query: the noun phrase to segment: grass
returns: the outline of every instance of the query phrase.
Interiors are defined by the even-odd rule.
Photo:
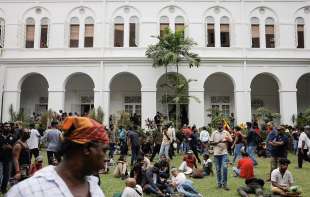
[[[232,177],[232,168],[230,165],[229,169],[228,180],[228,185],[231,190],[229,191],[220,190],[216,189],[216,176],[209,176],[202,179],[192,179],[194,183],[195,188],[204,196],[213,197],[230,197],[239,196],[236,191],[236,190],[240,185],[244,185],[244,180],[238,178]],[[309,185],[310,181],[310,176],[306,176],[310,171],[310,163],[304,163],[303,169],[295,169],[295,166],[297,166],[297,156],[289,154],[289,159],[293,162],[289,165],[289,169],[292,173],[294,178],[295,183],[301,187],[303,191],[303,196],[310,196],[310,189]],[[101,175],[101,186],[104,192],[106,197],[112,197],[115,192],[121,192],[125,186],[124,181],[118,178],[114,178],[112,175],[113,169],[111,169],[109,174]],[[268,176],[269,171],[270,167],[270,158],[258,158],[259,165],[255,168],[255,173],[256,177],[261,178],[265,180]],[[171,166],[180,166],[182,156],[178,156],[173,159]],[[265,192],[269,193],[270,183],[266,183],[264,189],[265,187]],[[47,165],[46,153],[47,152],[43,151],[44,160],[44,164]],[[116,154],[115,159],[119,158]],[[147,197],[149,196],[143,195]]]
[[[231,190],[229,191],[220,190],[216,189],[216,176],[209,176],[202,179],[191,179],[194,183],[195,188],[204,196],[213,197],[228,197],[239,196],[236,191],[239,186],[244,184],[244,180],[232,176],[232,166],[230,166],[228,172],[229,170],[228,179],[228,185]],[[301,187],[303,191],[303,196],[310,196],[310,189],[309,185],[310,181],[310,176],[307,176],[307,172],[310,172],[310,163],[305,163],[302,169],[295,169],[295,166],[297,166],[297,156],[290,154],[289,157],[292,163],[289,165],[289,169],[293,175],[295,183]],[[104,192],[107,197],[112,197],[115,192],[120,192],[124,187],[124,181],[118,178],[113,178],[111,171],[106,175],[102,175],[101,178],[102,183],[101,185]],[[255,168],[255,176],[262,179],[266,180],[268,176],[270,168],[270,158],[258,158],[259,165]],[[181,156],[178,156],[172,160],[172,166],[179,166],[181,162]],[[264,187],[266,193],[270,193],[270,183],[266,183]],[[118,156],[115,157],[118,158]]]

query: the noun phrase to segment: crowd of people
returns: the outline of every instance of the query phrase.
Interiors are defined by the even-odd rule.
[[[114,196],[129,197],[138,197],[144,194],[151,194],[162,197],[182,195],[188,197],[198,197],[203,196],[197,189],[190,178],[201,178],[215,175],[218,189],[232,192],[229,186],[228,173],[228,166],[232,166],[233,176],[245,179],[245,185],[239,187],[237,191],[240,196],[248,196],[251,192],[261,197],[265,196],[263,188],[267,180],[271,182],[270,195],[287,196],[301,196],[300,188],[294,184],[292,173],[288,169],[289,163],[287,152],[291,150],[298,158],[297,168],[302,168],[304,161],[310,161],[310,126],[296,128],[284,125],[276,126],[271,122],[261,126],[254,122],[249,122],[232,128],[224,121],[218,123],[216,128],[191,126],[185,125],[178,130],[172,122],[162,121],[161,114],[157,113],[153,121],[148,121],[147,128],[143,133],[139,130],[137,120],[133,121],[133,125],[127,126],[110,124],[108,128],[87,117],[82,117],[77,114],[60,115],[52,121],[48,129],[42,132],[37,130],[35,124],[31,123],[26,129],[20,123],[3,123],[0,127],[0,174],[1,192],[9,197],[14,196],[82,196],[104,196],[100,186],[99,173],[109,173],[111,168],[114,177],[125,180],[125,187],[123,191],[115,194]],[[259,165],[256,156],[270,157],[269,177],[257,177],[254,170],[254,166]],[[172,166],[173,160],[180,153],[183,159],[177,166]],[[48,166],[43,168],[42,150],[46,150]],[[8,186],[12,187],[7,194]],[[126,160],[130,154],[130,161]],[[40,150],[42,146],[46,148]]]

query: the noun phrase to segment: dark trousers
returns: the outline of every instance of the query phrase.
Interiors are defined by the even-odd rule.
[[[127,144],[125,140],[120,140],[120,154],[123,155],[127,155],[128,153],[128,148]]]
[[[110,143],[109,146],[110,146],[109,149],[110,147],[109,153],[109,157],[112,158],[113,158],[115,150],[115,143]]]
[[[303,162],[303,160],[310,161],[310,160],[307,156],[308,149],[304,149],[303,151],[303,155],[301,152],[301,148],[298,148],[298,167],[301,168],[302,168]]]
[[[140,149],[140,146],[132,146],[131,149],[132,153],[131,158],[131,166],[133,166],[133,165],[137,159]]]
[[[10,161],[6,162],[7,161],[3,162],[2,161],[3,169],[3,177],[1,187],[1,191],[2,193],[6,193],[7,189],[8,181],[9,183],[10,173],[11,167],[11,163]]]
[[[58,163],[61,161],[61,156],[58,152],[48,151],[47,150],[48,163],[49,165],[53,165],[53,159],[56,159]]]
[[[34,156],[34,158],[38,157],[39,155],[39,149],[37,148],[33,148],[35,149],[31,149],[30,152],[30,162],[32,160],[32,156]]]
[[[153,160],[157,153],[158,155],[160,151],[161,144],[157,144],[153,147],[153,151],[151,156],[150,161],[154,161]]]
[[[195,145],[191,145],[190,147],[196,157],[196,158],[199,164],[200,162],[201,164],[201,161],[199,157],[198,150],[197,152],[197,147]]]

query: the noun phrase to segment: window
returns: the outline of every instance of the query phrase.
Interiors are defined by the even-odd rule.
[[[230,43],[229,26],[229,21],[228,17],[222,17],[221,20],[220,29],[220,33],[221,47],[230,47]]]
[[[274,25],[274,20],[272,18],[268,18],[266,19],[265,28],[265,34],[266,44],[266,48],[275,48],[275,42]]]
[[[26,21],[26,42],[25,44],[26,48],[34,48],[34,44],[35,28],[35,22],[33,18],[28,18]]]
[[[0,18],[0,48],[4,48],[4,44],[5,32],[5,23],[4,19]]]
[[[123,19],[122,17],[118,17],[115,19],[114,28],[114,47],[123,47],[124,45],[124,26]]]
[[[165,33],[165,30],[169,28],[169,18],[165,16],[162,16],[160,19],[160,37],[164,37]]]
[[[175,23],[175,32],[179,32],[183,34],[183,38],[184,36],[184,27],[185,29],[184,22],[184,18],[182,16],[178,16],[177,18],[176,16]]]
[[[40,41],[40,48],[48,48],[48,23],[49,23],[47,18],[43,18],[41,21],[41,26]]]
[[[85,25],[84,42],[84,47],[93,47],[94,37],[94,22],[92,18],[90,17],[89,17],[85,19]]]
[[[300,17],[296,19],[297,29],[297,48],[304,48],[304,19]]]
[[[79,30],[80,26],[79,23],[79,19],[77,18],[73,18],[71,19],[70,30],[70,40],[69,47],[71,48],[75,48],[79,47]]]
[[[137,36],[138,38],[137,33],[138,33],[137,29],[138,25],[138,18],[136,17],[131,17],[129,21],[130,22],[129,25],[129,47],[137,47],[138,43],[137,45]]]
[[[141,115],[141,97],[139,96],[125,96],[124,99],[124,108],[125,112],[127,112],[132,115],[135,113],[138,115]]]
[[[214,18],[212,17],[207,17],[207,47],[215,47],[215,36],[214,25],[215,27],[214,22]]]
[[[211,96],[211,103],[212,103],[211,107],[213,112],[222,112],[224,116],[228,117],[230,114],[230,97],[228,96]]]
[[[252,48],[260,48],[260,38],[259,33],[260,35],[259,28],[259,19],[257,18],[252,18],[251,21],[251,27],[252,43]]]

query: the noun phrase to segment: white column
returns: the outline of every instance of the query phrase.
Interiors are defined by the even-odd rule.
[[[59,112],[59,110],[65,111],[64,108],[65,92],[62,90],[49,90],[48,95],[48,109],[51,109],[56,112]]]
[[[94,107],[96,108],[101,107],[102,109],[104,104],[103,103],[104,100],[103,97],[103,92],[100,90],[94,90]]]
[[[308,25],[310,22],[310,17],[306,17],[308,18],[305,18],[305,24],[307,25],[304,25],[304,32],[305,30],[304,35],[304,44],[305,48],[309,49],[310,47],[310,35],[309,37],[310,33],[310,25]]]
[[[191,89],[188,94],[190,95],[188,96],[196,97],[199,101],[199,103],[196,99],[190,98],[189,101],[189,110],[188,114],[189,118],[189,123],[190,125],[195,124],[198,128],[204,126],[205,126],[204,118],[205,114],[204,97],[204,90],[203,88],[201,89]]]
[[[40,42],[41,26],[40,21],[36,21],[35,27],[35,31],[34,44],[34,48],[40,48]]]
[[[215,30],[215,47],[221,47],[220,32],[220,19],[216,20],[215,21],[215,28],[214,26]]]
[[[251,120],[251,91],[249,90],[245,90],[247,91],[236,91],[234,92],[235,108],[235,116],[236,122],[237,124],[241,123],[250,122]]]
[[[156,89],[148,90],[144,90],[141,90],[141,127],[144,128],[146,127],[145,120],[150,119],[154,120],[153,119],[153,118],[156,114]]]
[[[297,91],[296,89],[294,90],[279,90],[280,104],[281,124],[286,124],[293,125],[292,119],[292,115],[297,115],[297,97],[296,93]]]
[[[265,33],[265,23],[264,21],[260,21],[259,29],[260,33],[260,48],[266,48],[266,44]]]
[[[124,24],[124,47],[129,47],[129,21],[126,20]]]
[[[103,104],[102,108],[103,106],[104,118],[104,122],[103,122],[108,128],[109,124],[110,108],[110,91],[108,90],[104,90],[102,93],[103,100],[102,104]]]
[[[85,29],[85,25],[84,20],[80,22],[80,25],[79,32],[80,30],[79,35],[79,48],[84,48],[84,41]]]
[[[2,121],[4,122],[6,121],[11,121],[9,111],[10,105],[12,105],[15,112],[18,112],[20,108],[20,96],[21,92],[17,90],[12,91],[10,90],[6,90],[4,91],[3,104],[3,110],[2,108],[3,117]]]

